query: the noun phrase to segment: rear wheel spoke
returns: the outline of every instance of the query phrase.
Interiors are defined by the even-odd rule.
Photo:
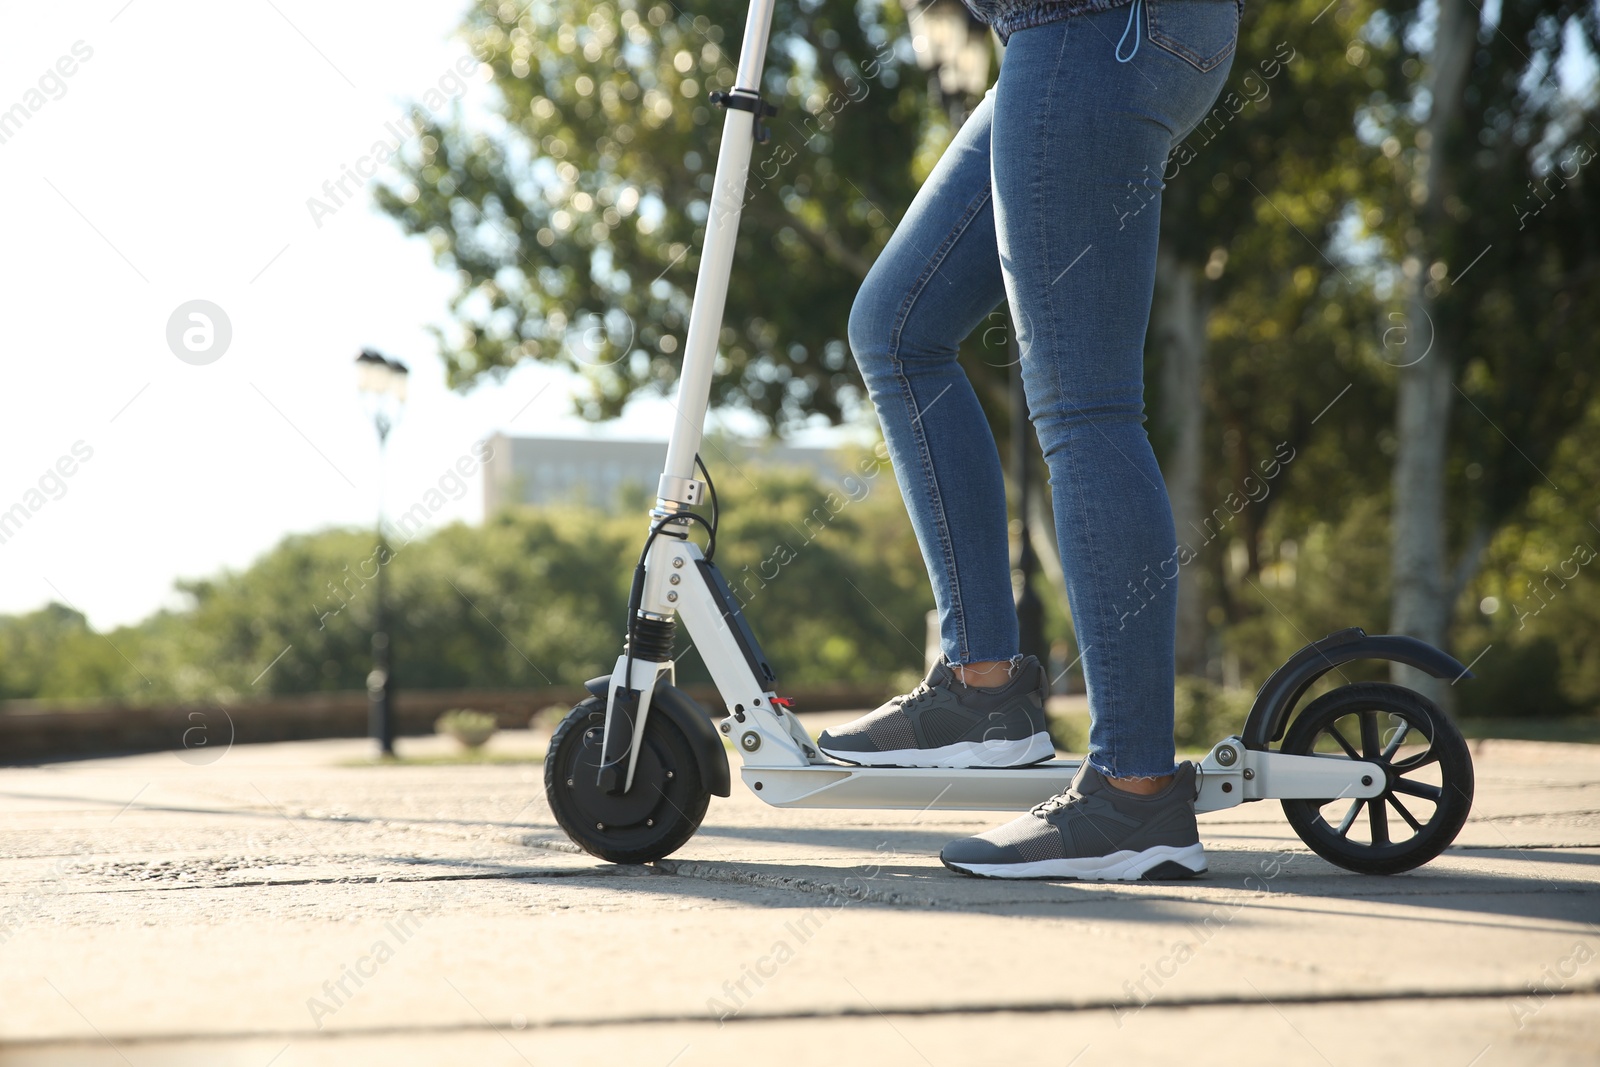
[[[1388,745],[1383,749],[1382,758],[1388,760],[1392,758],[1410,732],[1411,726],[1409,721],[1402,719],[1400,725]]]
[[[1368,808],[1372,845],[1387,845],[1391,843],[1388,827],[1386,806],[1381,801],[1368,803]]]
[[[1367,802],[1363,799],[1356,799],[1352,804],[1335,831],[1340,838],[1346,837],[1362,806]]]
[[[1397,769],[1403,771],[1412,771],[1427,765],[1438,762],[1440,758],[1439,754],[1430,741],[1430,748],[1424,752],[1391,764]]]
[[[1358,761],[1362,758],[1331,722],[1326,729],[1326,734],[1335,741],[1350,759]]]
[[[1421,782],[1415,782],[1402,777],[1396,777],[1391,785],[1392,791],[1429,800],[1438,804],[1442,796],[1442,791],[1440,787]]]
[[[1382,747],[1379,735],[1376,712],[1369,710],[1364,710],[1359,713],[1360,735],[1362,751],[1366,759],[1382,759]]]
[[[1414,832],[1421,832],[1422,826],[1418,821],[1400,801],[1391,792],[1386,798],[1388,803],[1393,806]]]

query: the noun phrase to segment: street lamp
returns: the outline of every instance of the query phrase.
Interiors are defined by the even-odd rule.
[[[946,106],[953,128],[958,128],[970,112],[969,103],[981,98],[989,86],[991,61],[994,54],[994,44],[987,26],[977,20],[960,0],[902,0],[910,22],[913,49],[918,67],[930,71],[940,99]]]
[[[398,361],[389,359],[371,349],[363,349],[356,359],[359,393],[377,432],[379,444],[378,567],[371,643],[373,667],[367,678],[369,733],[378,743],[381,756],[392,756],[394,733],[393,708],[393,680],[391,670],[390,642],[386,620],[386,573],[390,556],[384,528],[383,488],[383,464],[389,433],[399,421],[407,398],[408,367]]]
[[[1029,522],[1033,493],[1030,461],[1033,448],[1032,432],[1021,370],[1021,356],[1014,321],[1007,337],[1010,359],[1010,390],[1012,433],[1011,451],[1018,498],[1019,532],[1016,565],[1016,606],[1019,628],[1019,651],[1036,656],[1043,663],[1050,663],[1043,628],[1043,605],[1034,588],[1034,577],[1038,569],[1038,559],[1031,541]]]

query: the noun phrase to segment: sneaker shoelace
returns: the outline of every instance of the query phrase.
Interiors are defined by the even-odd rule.
[[[908,710],[932,697],[935,690],[927,678],[923,678],[909,693],[891,698],[891,702],[895,704],[902,712]],[[964,687],[971,688],[957,676],[954,680]],[[1008,676],[1007,683],[1011,680]]]
[[[1061,809],[1083,801],[1085,797],[1074,788],[1069,788],[1041,802],[1030,809],[1030,813],[1038,817],[1043,818]]]
[[[925,700],[933,694],[933,688],[925,678],[910,692],[892,699],[901,710],[906,710],[912,706]]]

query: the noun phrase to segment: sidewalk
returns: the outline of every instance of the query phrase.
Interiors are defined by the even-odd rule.
[[[198,767],[166,753],[0,771],[0,1064],[614,1064],[660,1067],[729,1063],[906,1065],[1220,1063],[1249,1059],[1285,1064],[1596,1064],[1600,1049],[1600,747],[1510,742],[1475,742],[1479,799],[1457,846],[1419,872],[1388,879],[1347,874],[1311,855],[1268,802],[1201,818],[1212,873],[1193,884],[995,883],[951,875],[934,858],[944,841],[994,824],[992,814],[771,810],[742,789],[713,803],[703,831],[673,858],[651,868],[614,867],[571,852],[543,803],[541,765],[349,766],[370,752],[365,741],[322,741],[237,747]],[[537,747],[528,735],[500,734],[493,745],[508,752]],[[430,740],[402,742],[403,751],[447,750]]]

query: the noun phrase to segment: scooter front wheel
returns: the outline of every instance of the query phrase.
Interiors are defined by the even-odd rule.
[[[616,863],[638,864],[660,859],[679,849],[696,832],[709,806],[709,793],[703,784],[694,752],[678,727],[664,713],[647,717],[632,787],[624,795],[609,795],[598,784],[606,706],[603,698],[589,698],[576,706],[554,732],[545,761],[545,794],[556,820],[572,841],[591,854]]]
[[[1386,791],[1372,799],[1282,799],[1285,814],[1302,841],[1331,863],[1359,873],[1390,874],[1410,870],[1431,860],[1452,843],[1468,816],[1475,789],[1470,750],[1458,729],[1434,703],[1412,690],[1393,684],[1357,683],[1333,689],[1308,705],[1292,722],[1281,747],[1284,753],[1373,762],[1384,768]]]

